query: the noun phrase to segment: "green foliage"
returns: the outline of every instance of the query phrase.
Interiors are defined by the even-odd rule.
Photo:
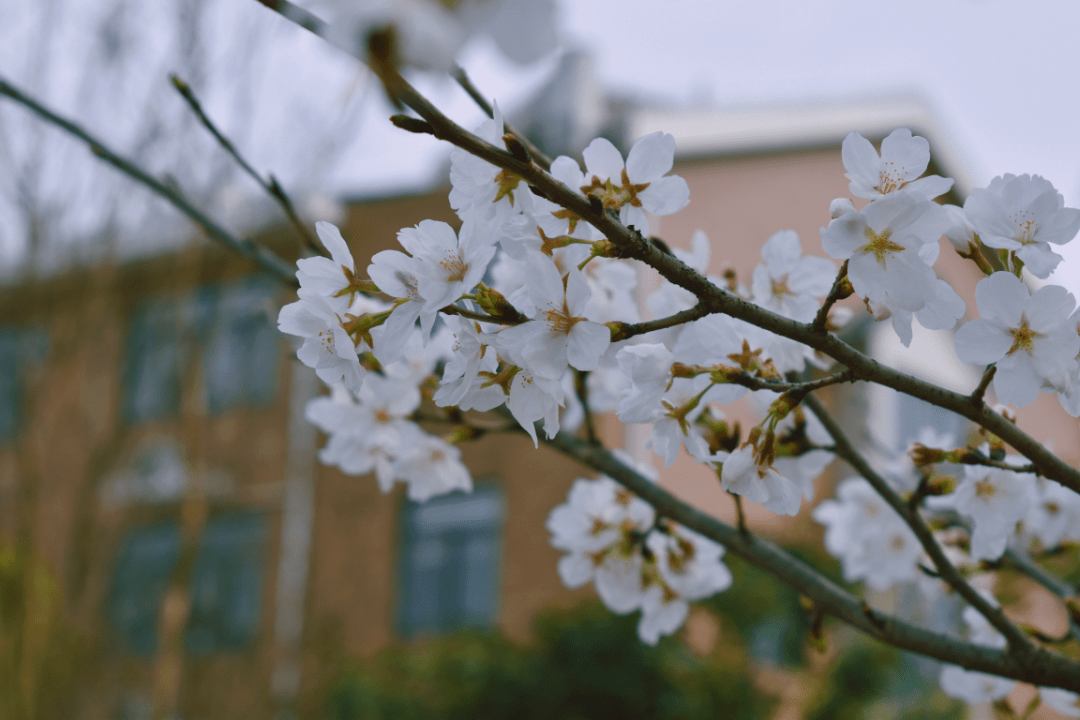
[[[806,716],[807,720],[860,720],[873,717],[894,718],[901,720],[959,720],[967,714],[967,707],[964,703],[947,698],[937,688],[934,678],[926,676],[927,672],[936,676],[938,665],[926,663],[886,645],[858,636],[827,672],[825,686]]]
[[[63,617],[60,585],[48,567],[25,552],[6,545],[0,548],[0,718],[15,720],[36,720],[40,718],[70,717],[73,698],[71,688],[85,650],[78,636]]]
[[[332,720],[367,720],[427,718],[442,720],[549,720],[556,717],[571,720],[654,720],[721,717],[739,720],[767,718],[773,702],[755,690],[744,663],[722,663],[719,658],[702,658],[690,652],[680,640],[667,637],[655,649],[642,644],[636,635],[636,617],[617,617],[594,601],[572,611],[549,611],[538,618],[534,642],[520,645],[493,634],[455,635],[419,647],[387,649],[372,662],[351,666],[338,677],[329,691],[327,713]]]

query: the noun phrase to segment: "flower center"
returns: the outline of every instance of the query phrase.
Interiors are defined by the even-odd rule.
[[[618,210],[624,205],[629,204],[636,207],[641,207],[641,202],[636,195],[648,187],[651,183],[631,184],[627,172],[624,168],[621,175],[622,186],[614,186],[610,178],[602,181],[599,177],[594,175],[591,183],[580,188],[585,195],[596,195],[601,201],[606,209]]]
[[[895,191],[901,188],[909,182],[902,180],[906,170],[905,165],[897,168],[893,162],[886,162],[884,167],[881,171],[879,177],[879,191],[883,194],[887,194]]]
[[[788,275],[786,274],[779,279],[771,279],[771,291],[773,296],[780,299],[786,295],[794,294],[789,290],[787,283],[788,279]]]
[[[504,197],[508,197],[510,201],[510,205],[514,206],[514,191],[519,185],[521,178],[508,170],[503,169],[495,176],[494,181],[499,188],[493,202],[497,202]]]
[[[1031,244],[1037,242],[1035,236],[1039,226],[1032,213],[1026,209],[1015,214],[1010,215],[1009,217],[1017,228],[1017,234],[1014,239],[1024,245]]]
[[[977,481],[975,484],[975,491],[977,496],[983,498],[990,498],[996,493],[997,489],[993,483],[986,481]]]
[[[1022,317],[1020,326],[1010,330],[1014,340],[1013,344],[1007,354],[1010,355],[1019,350],[1031,353],[1033,349],[1033,339],[1040,335],[1036,332],[1031,330],[1025,317]]]
[[[561,309],[555,308],[550,309],[543,312],[550,329],[554,332],[558,332],[564,334],[568,334],[576,324],[584,318],[572,317],[566,303],[565,299]]]
[[[893,242],[889,239],[891,234],[888,230],[885,231],[879,235],[870,228],[868,226],[864,233],[869,242],[859,250],[863,252],[874,254],[879,262],[884,264],[886,256],[894,252],[903,251],[905,248]]]
[[[439,263],[448,274],[446,282],[459,282],[464,280],[468,267],[458,252],[453,251],[448,253],[445,259]]]

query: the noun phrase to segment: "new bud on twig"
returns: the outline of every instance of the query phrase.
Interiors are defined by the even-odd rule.
[[[481,283],[475,293],[476,302],[484,312],[494,317],[503,317],[509,304],[505,297],[499,292]]]
[[[945,451],[937,448],[930,448],[920,443],[915,442],[908,451],[908,454],[918,468],[943,461],[945,455]]]
[[[427,121],[404,114],[397,114],[390,117],[390,121],[397,127],[406,131],[419,134],[429,134],[434,135],[434,129]]]
[[[524,163],[531,163],[531,158],[527,150],[522,142],[517,137],[510,133],[506,133],[501,137],[508,151],[518,160]]]

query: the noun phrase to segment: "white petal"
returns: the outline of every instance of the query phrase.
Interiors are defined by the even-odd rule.
[[[582,154],[587,168],[587,183],[594,175],[602,181],[606,179],[611,179],[618,185],[621,181],[621,174],[624,166],[621,154],[611,142],[603,138],[596,138],[586,147]]]
[[[654,182],[672,170],[675,150],[675,141],[672,135],[658,131],[641,138],[633,145],[626,159],[626,169],[630,182],[636,184],[646,182]]]

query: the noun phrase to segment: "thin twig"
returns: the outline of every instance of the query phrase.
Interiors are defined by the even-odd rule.
[[[789,382],[785,383],[767,380],[753,376],[745,372],[728,376],[728,382],[746,387],[752,390],[771,390],[777,392],[790,392],[797,395],[801,395],[834,385],[849,382],[853,382],[859,379],[851,368],[816,380],[803,382]]]
[[[209,237],[255,262],[289,287],[299,287],[295,275],[295,267],[264,246],[249,239],[238,239],[190,203],[181,193],[153,177],[134,163],[109,149],[106,145],[73,122],[58,115],[31,98],[0,77],[0,95],[5,96],[21,104],[43,119],[86,143],[95,155],[138,182],[144,185],[169,202],[196,224],[203,228]]]
[[[826,332],[829,312],[835,303],[840,299],[841,289],[847,276],[849,260],[845,260],[842,265],[824,302],[814,319],[811,325],[811,330],[816,333],[822,333]]]
[[[977,407],[982,405],[984,397],[990,383],[996,372],[996,364],[991,364],[986,369],[977,387],[970,397],[971,403]]]
[[[1078,596],[1076,588],[1067,582],[1047,571],[1037,563],[1024,552],[1013,548],[1006,548],[1003,558],[1005,559],[1019,571],[1028,577],[1037,582],[1052,593],[1063,600],[1076,599]],[[1068,621],[1069,628],[1066,635],[1080,642],[1080,626],[1070,617]]]
[[[291,200],[272,174],[266,180],[244,159],[233,144],[214,124],[207,115],[188,84],[176,75],[169,76],[174,86],[201,122],[224,149],[250,177],[254,179],[280,206],[307,248],[316,255],[328,256],[326,249],[318,242],[307,224],[300,219]]]
[[[666,317],[639,323],[632,323],[616,322],[608,323],[608,327],[612,329],[612,342],[618,342],[635,336],[684,324],[703,318],[711,312],[701,304],[692,308],[678,312]]]
[[[623,252],[624,257],[640,260],[654,268],[667,280],[693,293],[709,312],[724,313],[812,347],[855,371],[860,378],[886,386],[956,413],[973,421],[992,432],[1035,463],[1045,475],[1080,493],[1080,470],[1072,467],[1018,427],[984,405],[978,408],[971,405],[969,397],[940,387],[880,364],[830,333],[816,333],[809,323],[802,323],[780,316],[720,288],[673,256],[665,253],[635,231],[621,224],[616,216],[603,210],[602,204],[581,196],[533,164],[520,161],[511,154],[466,131],[444,115],[391,68],[381,66],[374,68],[390,94],[413,109],[431,125],[435,136],[523,178],[548,198],[592,224]]]
[[[575,391],[583,412],[583,424],[585,428],[587,440],[593,444],[601,444],[596,429],[588,398],[588,390],[587,386],[588,372],[574,369]]]
[[[494,109],[483,94],[474,85],[464,69],[459,66],[455,69],[454,78],[476,104],[490,117],[494,118]],[[549,170],[552,160],[525,136],[512,127],[510,123],[504,119],[504,126],[503,131],[512,135],[520,141],[533,159],[545,170]]]
[[[1041,651],[1004,613],[976,591],[949,561],[934,537],[929,527],[918,513],[910,508],[888,482],[875,471],[857,450],[840,427],[817,398],[813,396],[807,396],[806,403],[822,423],[835,442],[837,456],[845,460],[849,465],[872,485],[875,490],[900,516],[913,531],[944,581],[955,590],[982,615],[1005,637],[1011,649],[1017,656],[1034,657]]]

